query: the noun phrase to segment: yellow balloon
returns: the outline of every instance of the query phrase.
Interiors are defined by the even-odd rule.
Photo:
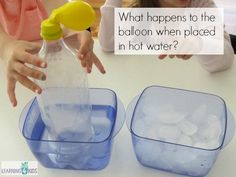
[[[54,18],[59,22],[64,25],[64,26],[73,30],[80,31],[84,30],[90,27],[94,21],[96,16],[95,13],[95,12],[91,6],[87,3],[81,0],[75,0],[77,1],[72,1],[53,11],[52,16]]]
[[[81,0],[76,0],[69,2],[62,6],[57,9],[54,10],[48,19],[43,21],[41,25],[41,35],[44,39],[49,40],[55,40],[61,37],[62,37],[62,31],[60,25],[61,24],[68,28],[72,30],[78,31],[82,31],[90,27],[95,20],[96,16],[95,12],[91,6],[87,3]]]

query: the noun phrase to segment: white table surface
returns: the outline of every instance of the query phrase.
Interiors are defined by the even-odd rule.
[[[190,61],[174,60],[169,59],[164,61],[157,60],[157,56],[116,56],[112,54],[107,54],[102,52],[96,40],[94,50],[101,59],[106,69],[107,73],[101,76],[95,67],[93,72],[89,77],[90,87],[107,88],[114,90],[122,101],[126,108],[130,101],[146,87],[152,85],[157,85],[180,88],[211,93],[221,96],[226,101],[227,105],[236,117],[236,63],[227,71],[214,74],[210,74],[201,68],[195,56]],[[136,159],[132,148],[131,137],[125,124],[122,129],[115,139],[112,152],[111,161],[105,169],[98,171],[80,171],[66,170],[48,169],[38,164],[38,176],[49,177],[71,176],[82,177],[129,177],[133,176],[140,177],[146,176],[151,177],[177,177],[178,175],[165,172],[144,167],[139,164]],[[34,161],[36,160],[27,145],[18,127],[18,121],[21,112],[26,103],[35,95],[18,84],[17,89],[18,106],[14,109],[8,100],[6,89],[6,80],[1,62],[0,75],[1,82],[0,87],[0,161]],[[236,136],[232,141],[220,154],[214,166],[207,177],[236,177],[236,172],[235,166],[236,162]]]

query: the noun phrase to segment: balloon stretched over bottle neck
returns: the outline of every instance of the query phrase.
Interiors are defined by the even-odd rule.
[[[56,40],[62,37],[63,35],[63,31],[61,27],[61,23],[64,27],[77,31],[82,31],[90,27],[94,21],[96,16],[94,11],[92,7],[87,3],[82,1],[83,0],[76,0],[69,2],[62,6],[57,9],[53,10],[52,14],[50,15],[48,19],[44,20],[41,25],[41,34],[42,38],[49,41]]]

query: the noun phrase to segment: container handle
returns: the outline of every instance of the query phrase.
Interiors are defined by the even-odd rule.
[[[116,136],[119,132],[123,126],[123,125],[125,121],[125,110],[124,106],[119,98],[117,98],[117,112],[115,126],[112,134],[112,138]]]
[[[24,125],[25,119],[31,106],[35,99],[36,98],[34,98],[30,100],[23,109],[20,115],[19,122],[19,128],[21,132],[23,131],[23,127]]]
[[[222,148],[225,148],[230,142],[234,136],[235,132],[235,120],[230,110],[227,107],[227,125],[225,137],[224,142]]]
[[[131,130],[131,123],[135,107],[139,99],[140,95],[140,94],[136,96],[135,96],[128,106],[126,112],[126,124],[129,130],[130,132]]]

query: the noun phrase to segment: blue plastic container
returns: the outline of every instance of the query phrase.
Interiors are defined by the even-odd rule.
[[[33,154],[42,165],[48,168],[70,169],[81,170],[99,170],[104,168],[108,165],[111,155],[113,141],[115,136],[121,128],[124,122],[124,108],[121,102],[117,98],[116,94],[112,90],[104,89],[90,89],[90,102],[92,105],[92,124],[95,131],[95,137],[93,141],[89,142],[65,141],[53,141],[49,139],[48,133],[42,120],[36,97],[30,101],[24,109],[20,118],[20,129],[25,139]]]
[[[127,125],[131,133],[133,147],[138,161],[144,166],[184,175],[198,177],[207,175],[214,164],[220,152],[230,141],[234,135],[235,127],[235,122],[223,99],[217,96],[210,94],[191,91],[157,86],[152,86],[147,88],[130,103],[126,112],[126,117]],[[190,121],[195,122],[195,125]]]

